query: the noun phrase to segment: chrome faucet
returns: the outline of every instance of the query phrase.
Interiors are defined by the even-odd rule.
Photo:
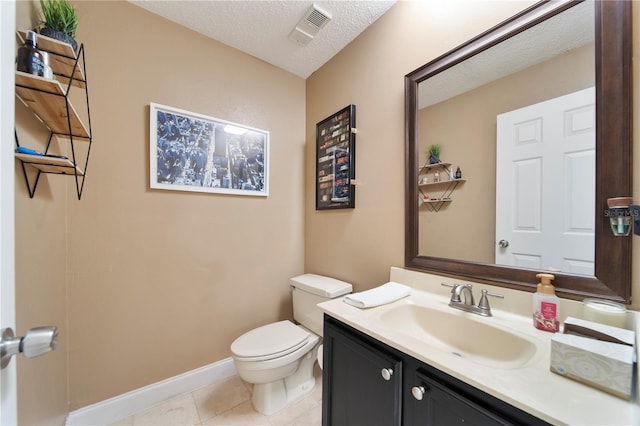
[[[452,294],[450,303],[462,303],[465,305],[470,306],[474,305],[474,299],[472,289],[472,285],[468,284],[464,284],[462,285],[455,285],[451,292]],[[463,296],[464,302],[461,301],[461,295]]]
[[[504,296],[490,293],[484,289],[480,291],[482,295],[479,303],[475,305],[471,284],[453,284],[455,285],[441,283],[442,286],[451,287],[451,297],[449,305],[450,307],[483,316],[492,316],[491,309],[488,300],[488,296],[500,298],[504,298]]]

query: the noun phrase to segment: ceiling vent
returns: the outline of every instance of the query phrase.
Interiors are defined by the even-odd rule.
[[[299,23],[299,25],[303,22],[310,27],[315,29],[317,31],[322,28],[331,20],[331,16],[327,13],[314,4],[308,11],[304,17]]]
[[[289,38],[302,45],[306,45],[313,39],[320,29],[322,29],[331,19],[331,15],[319,8],[317,5],[313,4],[300,21],[296,25],[289,35]]]

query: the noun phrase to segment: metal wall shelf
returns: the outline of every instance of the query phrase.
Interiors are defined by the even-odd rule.
[[[15,152],[15,157],[21,161],[24,177],[30,197],[34,196],[41,173],[70,175],[75,177],[77,197],[81,200],[92,141],[91,123],[84,51],[84,45],[80,44],[77,55],[70,45],[42,35],[37,36],[39,50],[49,52],[50,64],[54,74],[54,79],[48,79],[19,71],[15,72],[16,97],[49,129],[50,135],[43,155],[34,155]],[[77,87],[84,92],[87,123],[83,121],[69,98],[71,87]],[[69,141],[70,158],[62,158],[47,155],[54,135],[59,140]],[[31,183],[26,168],[27,166],[35,168],[38,173]],[[84,144],[82,155],[78,159],[76,143]],[[26,36],[26,31],[18,31],[17,36],[23,42]],[[15,135],[16,145],[21,147],[16,129]]]

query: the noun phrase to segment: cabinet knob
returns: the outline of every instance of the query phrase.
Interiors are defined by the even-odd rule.
[[[381,370],[381,374],[383,378],[385,381],[389,381],[391,378],[393,374],[393,369],[389,368],[384,368]]]
[[[422,386],[413,386],[411,390],[412,394],[416,400],[420,401],[422,400],[425,393],[425,388]]]

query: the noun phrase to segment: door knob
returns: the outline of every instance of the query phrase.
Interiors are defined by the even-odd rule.
[[[506,240],[500,240],[498,243],[499,247],[502,248],[507,248],[509,246],[509,242]]]
[[[381,370],[381,374],[384,380],[389,381],[391,378],[393,374],[393,369],[388,368],[384,368]]]
[[[14,337],[13,329],[9,328],[2,329],[0,344],[0,353],[1,359],[0,364],[0,368],[5,368],[9,363],[13,355],[22,352],[26,358],[33,358],[47,353],[55,349],[57,345],[58,335],[57,327],[51,326],[45,326],[43,327],[36,327],[29,330],[24,337]]]
[[[422,400],[425,393],[425,388],[422,386],[413,386],[411,390],[412,394],[416,400],[420,401]]]

